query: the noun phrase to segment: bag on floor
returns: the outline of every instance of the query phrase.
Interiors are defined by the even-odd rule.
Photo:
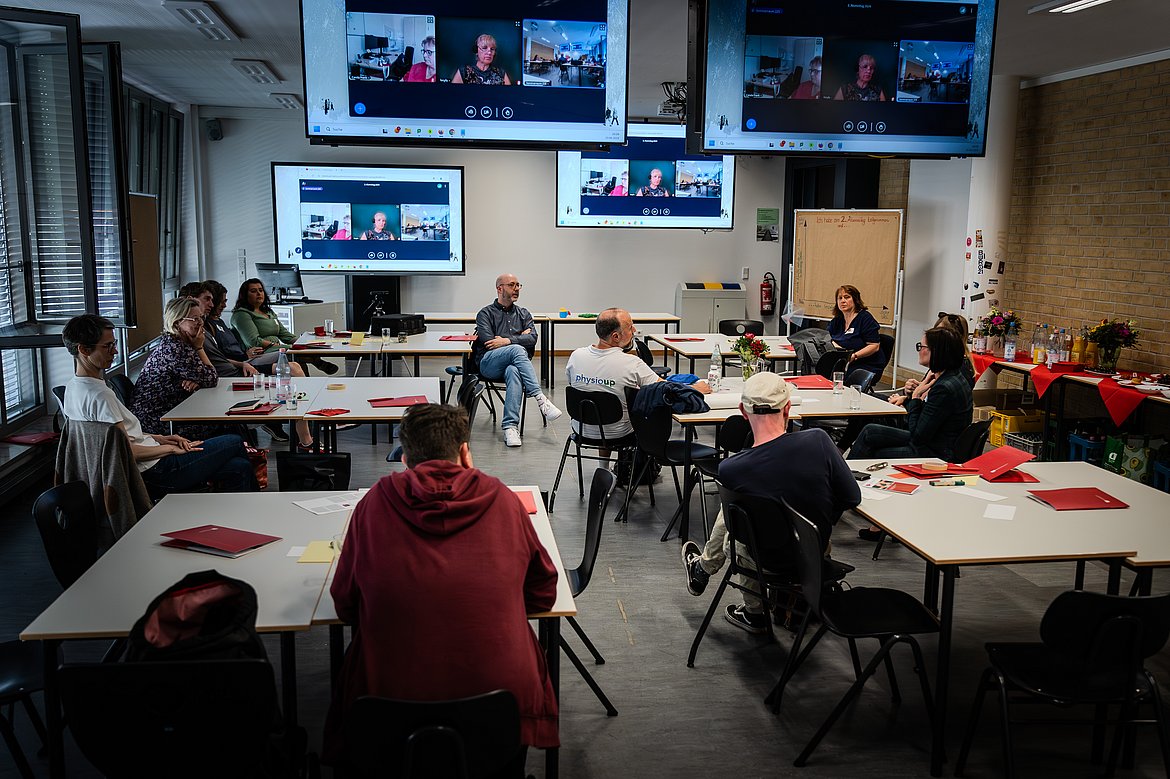
[[[245,442],[244,446],[249,460],[253,468],[254,474],[259,490],[265,490],[268,486],[268,454],[269,450],[256,447]]]
[[[1153,453],[1161,449],[1165,444],[1165,439],[1134,435],[1136,436],[1109,436],[1106,441],[1102,463],[1105,468],[1128,478],[1149,485],[1151,465],[1154,459]]]

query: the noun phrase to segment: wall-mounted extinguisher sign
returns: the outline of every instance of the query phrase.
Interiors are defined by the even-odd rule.
[[[776,279],[771,272],[766,272],[763,280],[760,284],[760,312],[762,316],[773,316],[775,312]]]

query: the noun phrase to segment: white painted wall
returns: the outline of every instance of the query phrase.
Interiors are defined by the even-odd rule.
[[[419,277],[403,279],[403,311],[476,311],[494,298],[494,278],[501,272],[514,272],[525,286],[521,302],[532,310],[596,311],[609,305],[644,311],[673,311],[675,288],[680,281],[738,281],[741,266],[750,266],[752,288],[769,269],[779,277],[780,244],[755,242],[755,208],[781,206],[784,175],[782,159],[742,157],[737,162],[734,230],[704,233],[697,230],[566,229],[554,227],[556,157],[554,152],[422,149],[336,148],[311,146],[305,141],[301,115],[292,111],[218,109],[214,115],[223,121],[224,140],[209,143],[201,133],[190,160],[202,185],[185,226],[183,279],[215,277],[232,290],[240,280],[237,253],[245,250],[250,274],[254,261],[274,262],[270,161],[464,165],[466,182],[467,275],[462,277]],[[307,294],[317,299],[344,299],[343,279],[306,274]],[[590,328],[565,328],[557,334],[559,350],[588,343]],[[758,294],[749,295],[749,316],[758,317]],[[209,109],[203,109],[201,119],[212,118]]]

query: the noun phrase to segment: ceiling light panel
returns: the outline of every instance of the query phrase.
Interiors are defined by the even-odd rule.
[[[303,109],[303,103],[299,95],[291,93],[269,93],[269,97],[282,107],[288,109],[294,109],[298,110]]]
[[[267,63],[259,60],[250,60],[234,59],[231,64],[247,78],[257,84],[279,84],[280,80]]]
[[[185,27],[198,33],[205,39],[209,41],[220,42],[240,40],[240,36],[234,31],[210,4],[203,2],[195,2],[188,0],[164,0],[161,5],[184,23]]]

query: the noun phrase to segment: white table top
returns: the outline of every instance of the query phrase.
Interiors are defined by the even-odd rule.
[[[834,395],[832,390],[793,390],[792,396],[800,398],[800,404],[791,406],[790,419],[813,418],[835,418],[900,415],[906,413],[904,408],[889,403],[883,399],[867,394],[861,394],[861,409],[849,409],[846,394]],[[706,412],[673,415],[674,420],[685,425],[705,425],[718,424],[733,416],[739,416],[739,409],[734,408],[713,409]],[[743,388],[741,379],[737,385],[725,380],[724,386],[738,392]]]
[[[404,377],[299,377],[292,382],[298,391],[307,396],[299,402],[296,411],[281,407],[268,414],[259,416],[241,415],[228,416],[225,411],[236,402],[252,398],[252,392],[232,390],[232,383],[243,379],[221,379],[216,387],[200,389],[162,417],[162,421],[207,421],[249,423],[296,420],[305,417],[306,412],[314,408],[345,407],[355,411],[368,410],[374,419],[399,418],[403,408],[372,409],[367,402],[368,398],[424,394],[434,402],[439,402],[438,378],[420,379]],[[344,384],[345,390],[326,390],[329,384]],[[350,398],[353,392],[353,405],[347,405],[339,400]]]
[[[428,331],[420,334],[408,336],[405,343],[399,343],[395,337],[382,344],[382,353],[392,355],[461,355],[471,352],[471,342],[465,341],[445,341],[439,340],[444,336],[453,334],[444,332]]]
[[[734,355],[730,345],[737,338],[716,333],[691,333],[673,334],[649,333],[645,336],[685,358],[709,357],[717,344],[724,356]],[[777,360],[782,359],[795,359],[795,352],[782,348],[790,345],[789,340],[786,336],[766,335],[758,337],[766,343],[770,351],[765,355],[767,359]],[[688,341],[670,340],[681,338],[698,338],[703,340],[697,341]]]
[[[324,342],[328,348],[288,350],[287,354],[294,356],[298,354],[314,355],[355,356],[378,354],[382,347],[382,339],[380,335],[376,336],[365,335],[360,346],[354,346],[350,344],[350,338],[344,338],[317,336],[312,333],[302,333],[294,343],[298,345]]]
[[[557,570],[558,575],[556,600],[550,612],[529,614],[529,618],[575,616],[577,611],[562,559],[551,526],[549,518],[540,496],[540,488],[536,486],[516,486],[511,488],[516,492],[529,491],[533,496],[538,511],[530,517],[539,539]],[[329,593],[329,585],[332,580],[332,571],[324,589],[320,602],[313,617],[313,624],[339,624],[333,600]]]
[[[931,487],[926,480],[905,480],[924,485],[913,495],[888,494],[887,498],[874,500],[875,491],[862,487],[863,501],[858,511],[891,533],[925,559],[937,564],[1003,563],[1121,556],[1138,566],[1170,565],[1170,495],[1084,462],[1028,463],[1019,468],[1039,479],[1038,483],[997,484],[979,479],[973,486],[976,490],[1006,497],[998,502],[955,493],[953,487]],[[1123,510],[1057,511],[1026,496],[1028,490],[1094,486],[1130,505]],[[984,517],[989,506],[1013,506],[1015,515],[1009,520]],[[875,460],[849,461],[854,470],[863,470]],[[888,469],[873,475],[874,480],[893,471]],[[892,462],[923,462],[919,459]]]
[[[340,382],[331,380],[330,384],[344,384],[344,389],[335,390],[325,389],[318,392],[315,398],[304,408],[306,419],[325,423],[340,423],[358,421],[388,421],[401,419],[408,407],[372,407],[368,401],[372,398],[423,395],[432,403],[440,403],[440,381],[437,377],[421,378],[399,377],[348,377]],[[350,413],[328,417],[307,415],[307,412],[327,408],[348,408]]]
[[[263,633],[309,629],[331,565],[302,563],[288,556],[291,547],[304,546],[315,540],[331,540],[343,527],[349,512],[315,515],[291,504],[295,501],[323,497],[329,492],[259,492],[251,493],[171,494],[164,498],[82,576],[21,633],[21,640],[104,638],[125,636],[157,595],[189,573],[211,569],[248,582],[256,589],[258,604],[257,629]],[[279,536],[283,539],[234,559],[161,546],[161,533],[212,523]]]
[[[546,318],[555,324],[559,323],[570,324],[590,324],[596,322],[597,315],[602,309],[594,311],[587,311],[583,313],[593,313],[595,316],[585,317],[578,314],[570,313],[562,318],[559,311],[551,312],[533,313],[534,319]],[[664,324],[681,322],[681,317],[675,314],[663,312],[630,312],[631,318],[636,325],[640,323],[655,324]]]

